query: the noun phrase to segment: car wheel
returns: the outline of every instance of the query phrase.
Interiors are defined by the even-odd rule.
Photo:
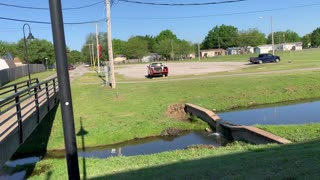
[[[259,60],[258,63],[261,64],[264,62],[261,60]]]
[[[275,63],[277,63],[281,60],[277,59],[276,58]]]

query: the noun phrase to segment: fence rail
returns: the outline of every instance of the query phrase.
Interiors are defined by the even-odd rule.
[[[40,82],[37,80],[30,81],[26,81],[2,87],[0,89],[2,99],[0,99],[0,154],[1,152],[0,163],[0,167],[7,161],[16,150],[27,138],[33,131],[48,112],[58,103],[59,99],[59,94],[58,82],[57,77],[55,77],[42,82]]]

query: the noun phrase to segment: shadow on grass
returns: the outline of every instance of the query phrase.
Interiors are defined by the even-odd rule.
[[[55,106],[44,118],[38,126],[27,139],[18,149],[12,157],[11,160],[24,158],[31,157],[44,157],[47,151],[47,147],[53,124],[58,106]],[[27,176],[32,172],[35,166],[35,164],[31,165],[27,165],[28,168],[27,172]]]
[[[320,145],[319,141],[304,143],[266,147],[256,146],[250,146],[242,152],[224,155],[223,154],[212,157],[189,161],[187,160],[182,160],[171,164],[151,167],[135,170],[131,170],[129,169],[125,172],[91,178],[95,180],[104,179],[318,179],[320,176],[320,152],[319,154]],[[136,164],[144,164],[143,161],[149,162],[147,161],[151,159],[140,159],[132,160],[130,158],[122,160],[125,167],[127,163],[131,168],[135,167],[129,163]],[[225,150],[229,152],[231,150]],[[107,162],[105,165],[108,166]]]
[[[82,150],[82,152],[86,153],[84,152],[86,152],[85,141],[84,136],[88,134],[88,131],[85,130],[83,126],[82,119],[82,117],[80,117],[80,129],[77,133],[77,136],[81,136]],[[87,179],[86,163],[86,160],[84,156],[82,158],[82,167],[83,179]]]

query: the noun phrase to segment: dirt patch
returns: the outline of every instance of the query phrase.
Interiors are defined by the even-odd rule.
[[[215,149],[216,147],[212,145],[209,145],[202,144],[198,145],[191,145],[185,148],[186,149]]]
[[[244,68],[250,67],[247,62],[169,62],[165,63],[169,68],[169,79],[171,76],[186,75],[195,75],[212,73],[217,72],[231,71],[238,70]],[[115,71],[117,73],[126,77],[133,78],[145,78],[147,74],[147,64],[134,64],[130,65],[126,65],[116,66]]]
[[[185,111],[185,104],[170,104],[168,108],[166,114],[169,117],[176,120],[188,120],[188,115]]]
[[[184,130],[183,130],[176,128],[169,128],[164,130],[163,130],[160,135],[161,136],[178,136],[182,134],[182,133],[186,131]]]

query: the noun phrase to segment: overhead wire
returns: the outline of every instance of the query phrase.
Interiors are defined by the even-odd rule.
[[[26,20],[20,19],[10,18],[4,17],[0,17],[0,19],[5,20],[19,22],[31,23],[40,24],[51,24],[51,22],[40,21]],[[105,18],[103,19],[91,21],[79,22],[66,22],[63,24],[68,25],[76,25],[89,24],[101,22],[106,22],[106,19]]]
[[[320,5],[320,3],[314,3],[312,4],[307,4],[295,6],[279,8],[269,9],[259,10],[240,12],[231,13],[219,14],[212,15],[194,16],[189,16],[173,17],[169,17],[165,18],[157,17],[154,18],[150,17],[113,17],[113,19],[128,19],[132,20],[159,19],[182,19],[201,18],[212,17],[227,16],[236,15],[249,14],[274,11],[279,11],[284,10],[301,8],[315,6]],[[0,19],[11,21],[25,22],[30,23],[47,24],[51,24],[50,22],[38,21],[29,20],[19,19],[10,18],[4,17],[0,17]],[[84,22],[73,22],[65,23],[63,24],[70,25],[77,25],[94,23],[101,22],[106,22],[106,18],[102,18],[104,19],[88,21]],[[117,0],[120,1],[125,1],[123,0]]]
[[[284,10],[301,8],[315,6],[320,5],[320,3],[314,3],[312,4],[308,4],[295,6],[279,8],[268,9],[260,10],[248,11],[240,12],[228,13],[220,14],[208,15],[190,16],[171,17],[112,17],[115,19],[133,19],[137,20],[156,19],[188,19],[197,18],[216,17],[227,16],[236,15],[251,14],[264,12],[279,11]]]
[[[231,0],[216,2],[197,3],[164,3],[148,2],[137,1],[129,0],[117,0],[121,2],[132,3],[139,4],[150,5],[167,6],[196,6],[211,5],[224,4],[228,3],[232,3],[246,1],[248,0]]]
[[[12,4],[0,3],[0,6],[4,6],[18,8],[26,9],[41,10],[49,10],[49,8],[41,7],[25,6],[16,5]],[[104,0],[101,1],[87,5],[78,7],[74,7],[64,8],[61,10],[71,10],[82,9],[94,6],[101,3],[104,3]]]

